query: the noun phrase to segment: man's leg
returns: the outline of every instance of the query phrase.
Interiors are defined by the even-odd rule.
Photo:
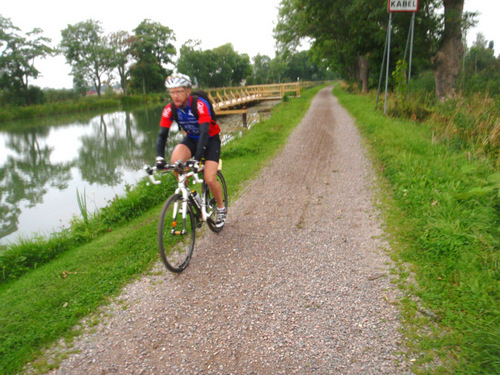
[[[207,184],[210,190],[217,202],[218,208],[224,208],[224,204],[223,197],[222,188],[217,180],[216,175],[217,177],[218,163],[211,160],[206,160],[205,163],[204,176],[204,180]]]
[[[191,158],[192,155],[190,150],[186,145],[180,143],[180,144],[176,145],[172,153],[171,158],[171,164],[173,164],[179,160],[181,160],[183,164],[184,163]]]
[[[185,145],[180,143],[181,144],[176,145],[172,153],[171,158],[171,164],[173,164],[178,161],[181,160],[182,163],[184,163],[191,158],[191,152],[189,148]],[[174,172],[174,176],[178,179],[178,172]],[[186,183],[187,185],[187,181],[186,179]]]

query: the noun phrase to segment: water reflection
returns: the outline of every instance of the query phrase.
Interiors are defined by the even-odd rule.
[[[123,111],[98,115],[86,120],[77,119],[67,123],[50,126],[30,127],[19,122],[15,130],[0,132],[0,243],[5,244],[21,236],[30,236],[37,232],[46,234],[69,221],[78,211],[75,190],[91,192],[88,200],[95,209],[102,207],[117,194],[123,192],[126,184],[132,184],[142,177],[141,168],[144,162],[154,158],[154,146],[158,130],[158,123],[162,108],[156,107],[130,111]]]
[[[74,215],[80,215],[75,192],[86,192],[87,204],[90,210],[94,211],[106,205],[114,196],[124,193],[126,185],[132,185],[144,177],[142,166],[154,160],[159,121],[163,106],[94,115],[84,114],[71,118],[43,119],[43,126],[33,126],[20,122],[9,124],[8,131],[0,131],[0,244],[7,244],[21,237],[31,237],[37,233],[48,234],[68,224]],[[228,142],[243,129],[241,116],[229,116],[219,119],[223,133],[223,144]],[[168,140],[167,155],[184,136],[173,126]],[[258,106],[249,110],[248,121],[249,127],[261,118]],[[271,102],[259,108],[273,106]]]
[[[67,188],[70,177],[71,162],[51,162],[50,157],[54,148],[42,141],[48,134],[47,129],[38,130],[30,129],[24,133],[18,134],[10,134],[4,141],[6,151],[7,147],[10,151],[1,153],[7,158],[0,168],[0,238],[17,231],[18,225],[18,220],[21,210],[19,203],[24,200],[26,207],[32,208],[41,203],[49,187],[54,187],[60,190]]]

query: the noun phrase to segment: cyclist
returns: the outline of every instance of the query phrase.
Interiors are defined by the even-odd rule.
[[[156,164],[157,169],[165,169],[165,147],[170,128],[174,120],[172,105],[175,105],[178,125],[187,133],[185,137],[174,149],[170,159],[172,164],[180,160],[184,163],[188,160],[195,160],[195,171],[203,156],[205,160],[204,179],[217,202],[218,207],[216,221],[216,226],[220,228],[226,223],[227,209],[224,205],[222,189],[216,178],[221,148],[220,134],[220,127],[212,118],[209,104],[205,99],[198,97],[197,105],[198,119],[194,116],[191,107],[194,98],[190,95],[192,83],[188,75],[176,74],[166,78],[166,85],[173,102],[168,104],[163,111],[160,123],[160,131],[157,139],[156,148],[157,153]]]

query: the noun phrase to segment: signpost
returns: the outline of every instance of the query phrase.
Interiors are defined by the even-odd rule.
[[[408,90],[407,95],[409,95],[409,85],[411,74],[411,69],[413,46],[414,25],[415,21],[415,14],[418,10],[419,0],[388,0],[389,21],[384,51],[384,55],[382,64],[376,103],[376,108],[377,108],[384,63],[387,55],[386,70],[385,95],[384,112],[386,115],[387,107],[387,96],[389,72],[390,50],[391,39],[392,21],[392,13],[405,12],[413,12],[409,34],[411,36],[409,65],[408,86]],[[406,49],[404,58],[406,59]]]

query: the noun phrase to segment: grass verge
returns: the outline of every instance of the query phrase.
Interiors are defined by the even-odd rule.
[[[29,106],[14,106],[0,107],[0,128],[3,127],[5,122],[21,119],[30,119],[63,114],[76,113],[100,110],[100,111],[109,109],[135,105],[141,105],[153,103],[161,103],[164,98],[164,94],[149,94],[147,95],[123,96],[105,95],[100,97],[94,96],[89,96],[73,100],[69,100]]]
[[[159,207],[155,207],[110,232],[100,234],[93,240],[83,245],[69,248],[48,263],[33,269],[18,278],[7,282],[0,286],[0,374],[13,374],[19,372],[27,362],[33,361],[47,347],[62,337],[69,339],[76,334],[72,329],[79,321],[118,294],[124,285],[143,273],[157,260],[156,230]],[[242,137],[223,147],[224,173],[231,198],[236,198],[247,180],[256,176],[263,166],[281,150],[290,134],[305,114],[314,95],[319,91],[319,87],[304,91],[301,98],[291,99],[273,109],[272,117],[254,126]]]
[[[353,95],[336,88],[333,93],[357,121],[358,127],[366,140],[381,177],[387,185],[382,207],[394,257],[401,264],[408,264],[416,282],[406,282],[407,298],[402,300],[402,309],[405,319],[405,333],[411,356],[415,359],[414,372],[420,373],[500,374],[499,276],[500,174],[489,159],[471,158],[467,153],[435,140],[432,127],[428,124],[389,118],[374,110],[374,101],[369,97]],[[399,275],[403,278],[409,276],[405,265]]]

